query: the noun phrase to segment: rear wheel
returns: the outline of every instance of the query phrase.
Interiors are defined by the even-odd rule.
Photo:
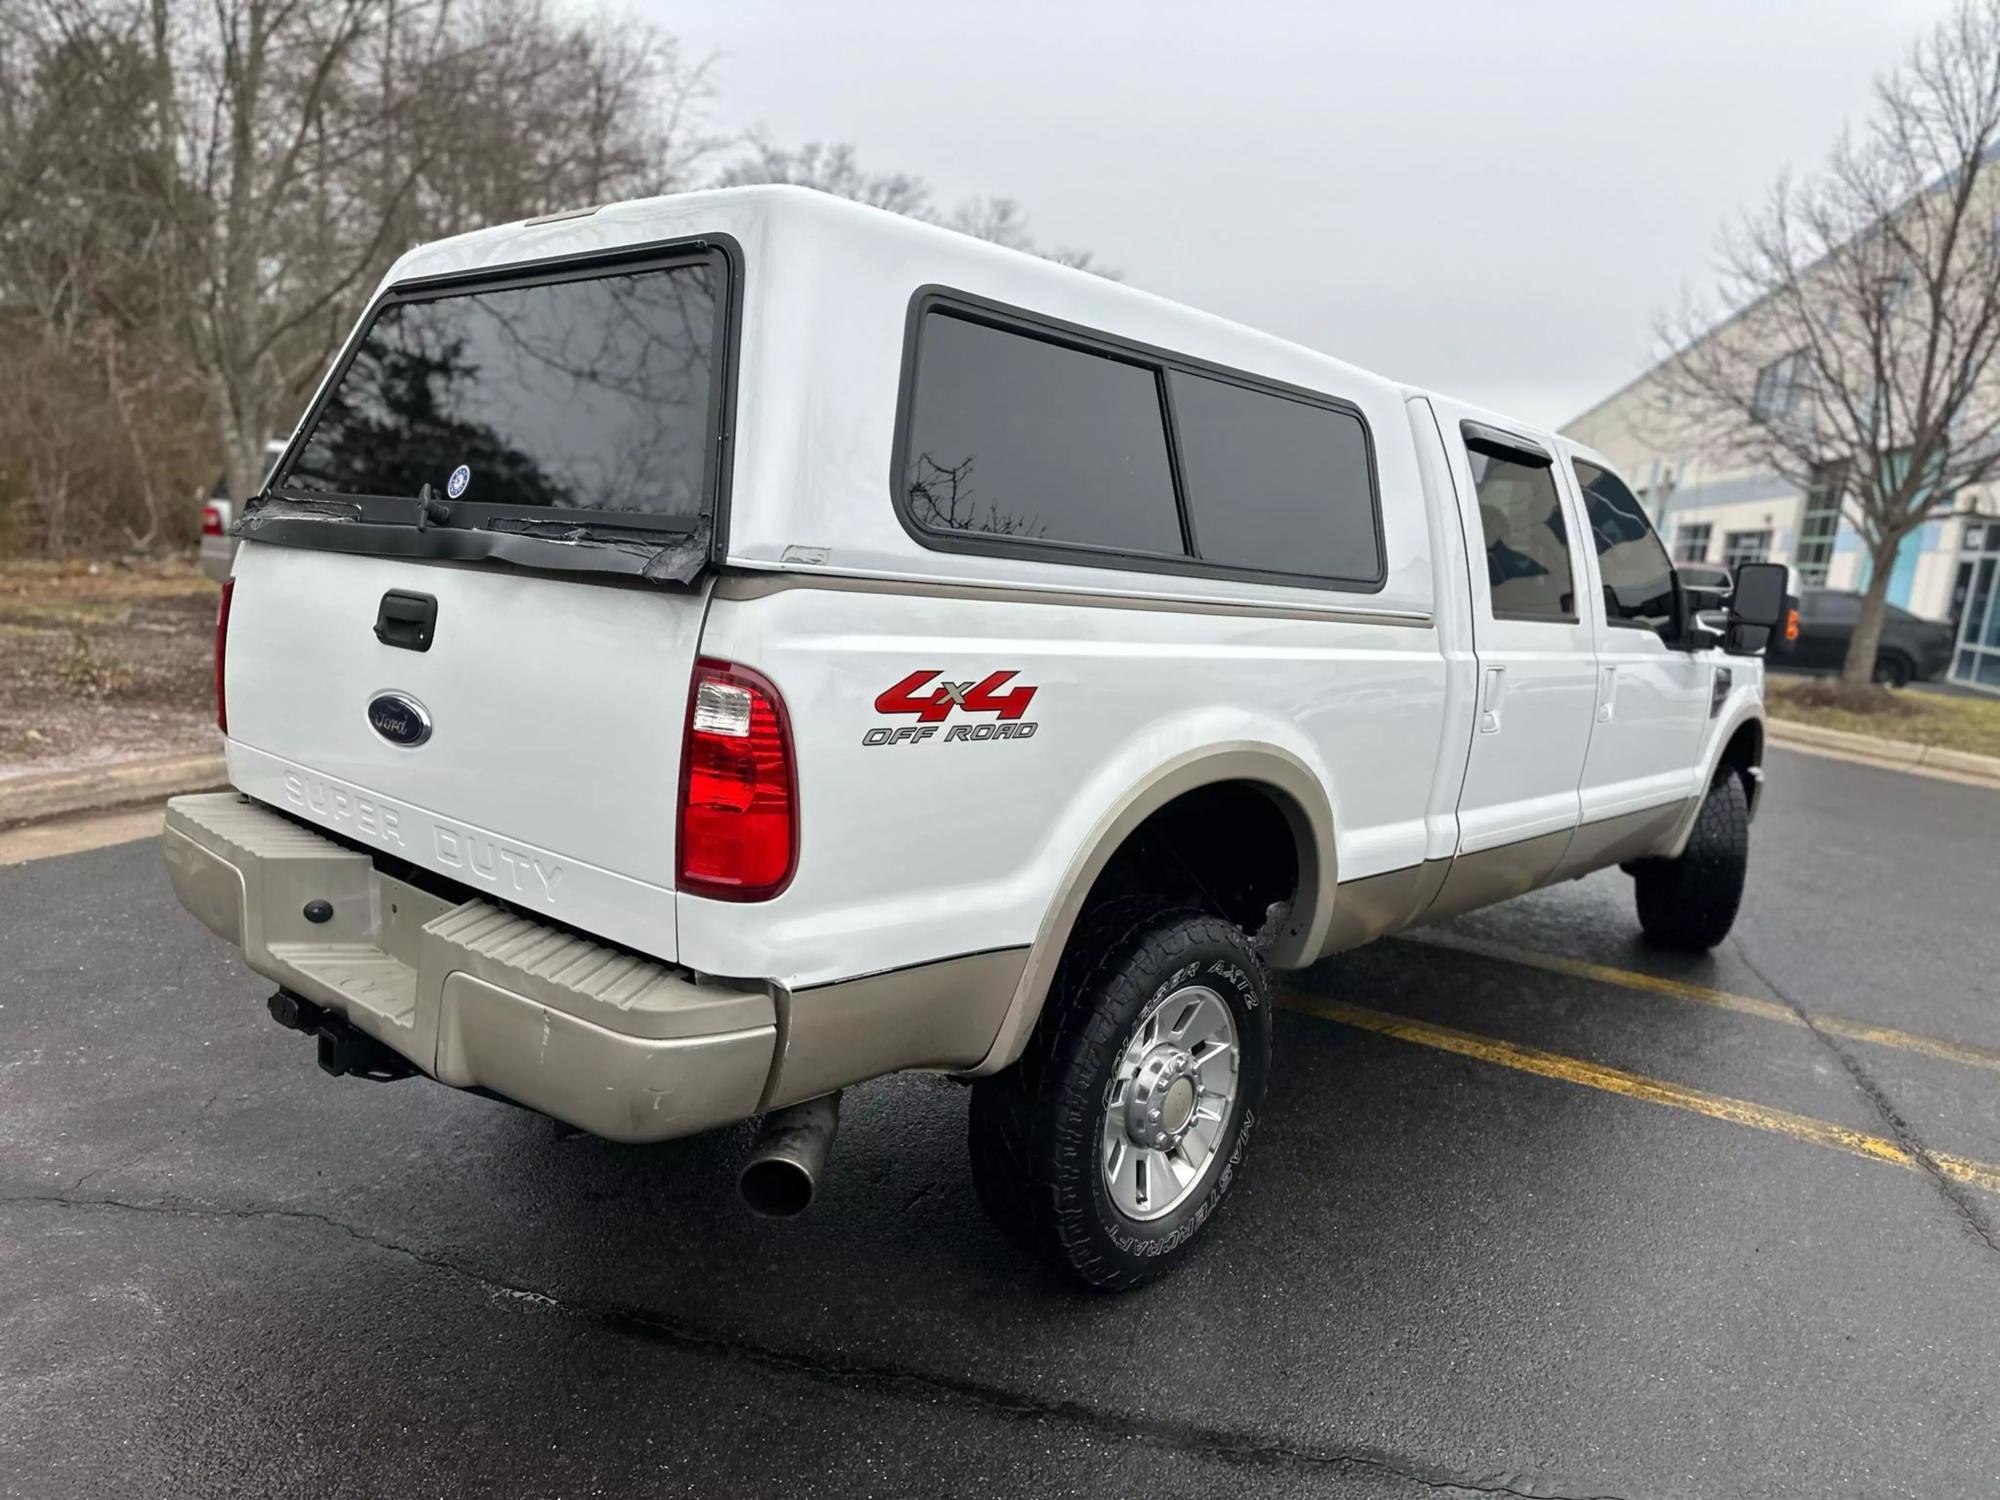
[[[1906,687],[1914,675],[1912,665],[1907,658],[1897,654],[1879,654],[1874,668],[1873,679],[1876,683],[1895,688]]]
[[[969,1118],[974,1181],[983,1205],[1006,1232],[1067,1274],[1093,1287],[1118,1291],[1139,1285],[1178,1264],[1222,1202],[1244,1160],[1268,1069],[1270,1034],[1268,980],[1243,931],[1221,918],[1194,912],[1147,914],[1126,907],[1101,912],[1074,935],[1035,1032],[1019,1064],[975,1086]]]
[[[1678,858],[1641,860],[1632,867],[1638,916],[1645,935],[1660,946],[1693,951],[1710,950],[1725,939],[1738,913],[1747,870],[1749,806],[1743,782],[1733,768],[1725,768],[1710,788],[1683,853]]]

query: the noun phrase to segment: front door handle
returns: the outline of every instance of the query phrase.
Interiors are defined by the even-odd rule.
[[[1609,723],[1613,721],[1617,679],[1617,668],[1613,666],[1601,668],[1598,692],[1597,722],[1601,724]]]

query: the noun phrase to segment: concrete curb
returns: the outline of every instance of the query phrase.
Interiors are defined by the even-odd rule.
[[[214,789],[227,785],[223,758],[218,752],[126,761],[68,771],[36,772],[0,780],[0,827],[82,812],[110,809],[182,793]]]
[[[1956,779],[2000,787],[2000,758],[1910,742],[1875,737],[1774,718],[1767,721],[1770,742],[1884,767],[1947,774]]]

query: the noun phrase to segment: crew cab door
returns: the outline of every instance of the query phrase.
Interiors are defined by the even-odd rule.
[[[1581,821],[1586,825],[1683,802],[1695,790],[1696,762],[1708,711],[1713,664],[1704,657],[1668,644],[1676,620],[1672,564],[1638,500],[1616,474],[1594,457],[1574,455],[1565,462],[1563,478],[1575,484],[1593,543],[1586,560],[1593,580],[1587,609],[1595,630],[1598,676],[1595,717],[1580,787]]]
[[[1554,451],[1544,440],[1495,427],[1440,402],[1435,405],[1448,454],[1469,558],[1468,582],[1478,671],[1471,748],[1459,805],[1459,857],[1492,853],[1487,865],[1504,866],[1506,890],[1526,890],[1545,879],[1560,860],[1579,817],[1579,787],[1595,709],[1597,662],[1591,623],[1583,607],[1588,575],[1575,553],[1580,530],[1570,497],[1556,479]]]

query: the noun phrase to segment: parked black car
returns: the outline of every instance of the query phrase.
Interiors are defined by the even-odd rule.
[[[1851,638],[1860,618],[1862,596],[1857,592],[1808,589],[1801,594],[1799,637],[1787,652],[1774,654],[1774,665],[1807,672],[1839,672],[1845,662]],[[1887,603],[1874,671],[1874,681],[1896,687],[1937,676],[1948,665],[1956,640],[1950,623],[1924,619]]]

